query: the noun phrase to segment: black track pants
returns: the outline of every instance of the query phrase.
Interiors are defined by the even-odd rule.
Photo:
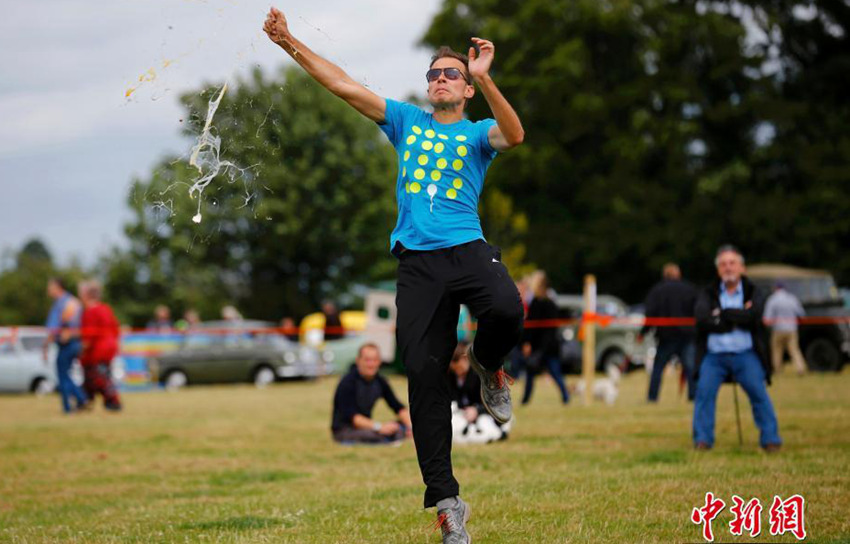
[[[500,261],[500,251],[480,239],[462,245],[431,251],[406,251],[400,255],[397,289],[397,341],[408,376],[410,409],[417,456],[426,488],[424,504],[426,508],[434,506],[438,500],[459,494],[459,486],[452,473],[451,460],[452,431],[447,371],[450,360],[457,343],[457,327],[460,304],[466,304],[479,323],[474,343],[476,358],[488,368],[494,370],[501,368],[504,358],[519,341],[523,323],[523,311],[519,294],[505,267]]]

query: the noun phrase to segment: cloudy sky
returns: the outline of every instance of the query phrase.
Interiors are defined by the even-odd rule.
[[[270,2],[253,0],[42,0],[22,3],[4,13],[0,33],[0,250],[19,248],[28,238],[40,237],[62,264],[75,255],[89,265],[111,245],[123,243],[122,224],[130,217],[125,202],[131,178],[146,176],[159,158],[170,153],[186,154],[194,143],[181,136],[179,95],[209,82],[219,82],[259,66],[269,71],[290,60],[259,31]],[[352,76],[383,96],[400,98],[425,89],[423,74],[430,54],[416,45],[439,7],[439,0],[321,0],[294,0],[277,5],[286,13],[292,32],[314,50],[344,67]],[[138,86],[128,99],[125,91]]]

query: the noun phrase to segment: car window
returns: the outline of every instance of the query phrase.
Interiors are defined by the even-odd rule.
[[[22,347],[26,351],[32,351],[41,350],[44,345],[45,337],[41,336],[22,336],[20,339]]]
[[[184,347],[190,349],[201,349],[223,344],[223,340],[220,335],[210,334],[188,334],[184,341]]]
[[[273,334],[259,334],[254,337],[253,342],[255,345],[264,346],[280,349],[291,347],[293,343],[281,335]]]
[[[12,353],[14,350],[12,342],[11,337],[5,336],[7,337],[0,336],[0,355],[5,354]]]

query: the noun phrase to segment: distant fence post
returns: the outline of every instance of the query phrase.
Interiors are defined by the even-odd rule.
[[[584,405],[590,405],[592,401],[592,389],[596,363],[595,358],[596,300],[596,280],[594,275],[588,274],[584,280],[584,308],[582,324],[583,326],[583,341],[582,374],[585,387],[584,390]]]

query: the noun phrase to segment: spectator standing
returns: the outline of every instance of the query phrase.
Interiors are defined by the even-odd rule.
[[[526,328],[523,334],[524,338],[522,353],[525,360],[526,372],[525,390],[522,401],[523,406],[529,402],[533,391],[535,375],[544,370],[549,372],[559,389],[564,404],[569,403],[569,394],[561,370],[561,362],[559,356],[559,342],[557,328],[553,322],[540,326],[534,321],[555,321],[558,317],[557,306],[550,297],[548,279],[545,272],[539,271],[534,276],[532,287],[533,297],[528,309],[527,318],[532,326]]]
[[[325,301],[322,306],[322,312],[325,317],[324,339],[325,341],[336,340],[344,337],[343,325],[342,324],[340,314],[335,304],[330,301]]]
[[[765,308],[764,319],[766,324],[772,327],[771,340],[771,347],[772,363],[774,372],[781,372],[785,351],[789,352],[793,364],[798,375],[804,375],[807,369],[806,362],[800,350],[798,332],[798,319],[804,316],[805,312],[802,305],[795,295],[785,289],[782,283],[777,284],[773,293],[768,299]]]
[[[148,322],[146,328],[147,330],[159,333],[167,333],[172,332],[174,325],[171,319],[171,313],[169,308],[164,305],[157,305],[154,311],[154,315],[152,320]]]
[[[688,387],[688,399],[692,401],[695,395],[694,369],[695,347],[695,329],[691,326],[657,326],[650,323],[641,330],[640,338],[650,331],[654,329],[658,345],[650,379],[648,398],[649,402],[657,402],[664,369],[673,356],[677,356],[682,364]],[[694,285],[682,279],[679,266],[673,263],[663,265],[662,280],[651,289],[646,299],[646,318],[693,318],[697,292]]]

